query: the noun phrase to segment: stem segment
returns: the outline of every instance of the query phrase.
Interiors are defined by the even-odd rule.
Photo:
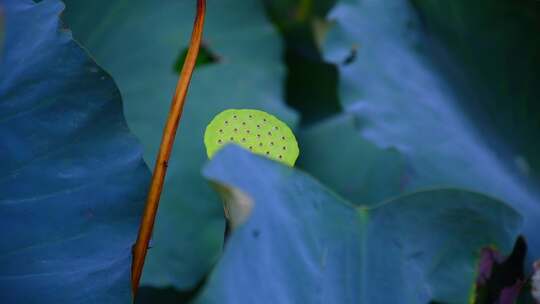
[[[132,292],[135,297],[138,288],[148,248],[152,233],[160,197],[162,192],[167,167],[180,119],[182,114],[186,96],[199,51],[203,30],[206,8],[206,0],[197,0],[197,13],[194,25],[189,48],[177,85],[171,106],[169,115],[163,132],[161,144],[155,164],[154,170],[138,235],[137,240],[133,248],[132,279]]]

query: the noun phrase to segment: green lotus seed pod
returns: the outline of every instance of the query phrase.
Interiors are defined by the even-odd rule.
[[[204,141],[209,159],[221,148],[227,143],[233,142],[257,154],[263,155],[291,166],[293,166],[299,154],[299,148],[295,137],[290,128],[284,123],[274,116],[262,111],[249,109],[230,109],[219,113],[210,123],[205,130]]]

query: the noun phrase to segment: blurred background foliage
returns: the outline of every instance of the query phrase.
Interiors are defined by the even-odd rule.
[[[268,299],[293,298],[359,300],[384,304],[384,299],[437,300],[431,303],[486,303],[503,295],[530,289],[525,280],[533,261],[540,258],[540,238],[537,233],[540,214],[540,4],[535,0],[453,0],[209,0],[204,40],[171,161],[153,238],[137,303],[248,302],[269,288]],[[61,19],[92,58],[112,76],[122,96],[127,125],[144,146],[144,161],[152,168],[177,77],[186,55],[196,1],[100,0],[91,1],[67,0]],[[295,129],[301,151],[296,170],[288,171],[274,164],[229,149],[201,171],[207,162],[203,141],[204,128],[214,115],[227,108],[258,108],[276,115]],[[223,212],[220,200],[208,181],[219,181],[253,193],[276,193],[259,199],[265,214],[255,213],[251,222],[234,234],[223,253]],[[325,276],[327,287],[311,282],[313,265],[327,262],[331,265]],[[313,244],[312,236],[323,236],[339,250],[328,253]],[[388,254],[396,273],[377,258]],[[274,273],[280,280],[265,282],[261,273]],[[363,292],[347,294],[346,284],[354,284]],[[487,260],[486,280],[475,281]],[[391,281],[398,287],[389,292],[379,288]],[[251,180],[240,173],[260,167]],[[421,282],[422,288],[402,285],[398,281]],[[288,263],[287,254],[294,258],[304,253],[305,259]],[[490,247],[486,256],[480,256],[480,243]],[[524,236],[511,253],[511,246],[519,234]],[[395,247],[387,248],[382,240],[394,240]],[[274,252],[281,241],[288,248]],[[48,0],[41,5],[58,5],[58,1]],[[522,293],[521,303],[533,301]],[[290,220],[289,214],[298,214],[299,221]],[[435,208],[428,203],[432,199],[441,205]],[[3,36],[0,10],[0,44]],[[322,293],[312,294],[311,287]],[[303,211],[302,202],[310,205]]]

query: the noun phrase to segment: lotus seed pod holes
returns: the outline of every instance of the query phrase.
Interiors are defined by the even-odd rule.
[[[262,111],[247,109],[230,109],[220,113],[210,122],[205,131],[204,140],[209,159],[220,149],[228,143],[235,143],[253,152],[284,163],[293,167],[299,153],[299,148],[295,137],[290,128],[284,123],[274,116]]]

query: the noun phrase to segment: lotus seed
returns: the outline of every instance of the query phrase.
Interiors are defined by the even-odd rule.
[[[230,109],[219,113],[210,123],[207,127],[204,138],[208,156],[211,158],[217,151],[223,147],[225,143],[235,143],[248,149],[254,153],[263,155],[272,159],[280,161],[289,165],[293,166],[298,156],[298,146],[293,133],[285,124],[275,117],[267,113],[256,110],[242,110]],[[276,144],[274,137],[281,138],[280,145]],[[235,136],[240,133],[245,136]],[[231,140],[223,140],[223,137],[229,139]]]

